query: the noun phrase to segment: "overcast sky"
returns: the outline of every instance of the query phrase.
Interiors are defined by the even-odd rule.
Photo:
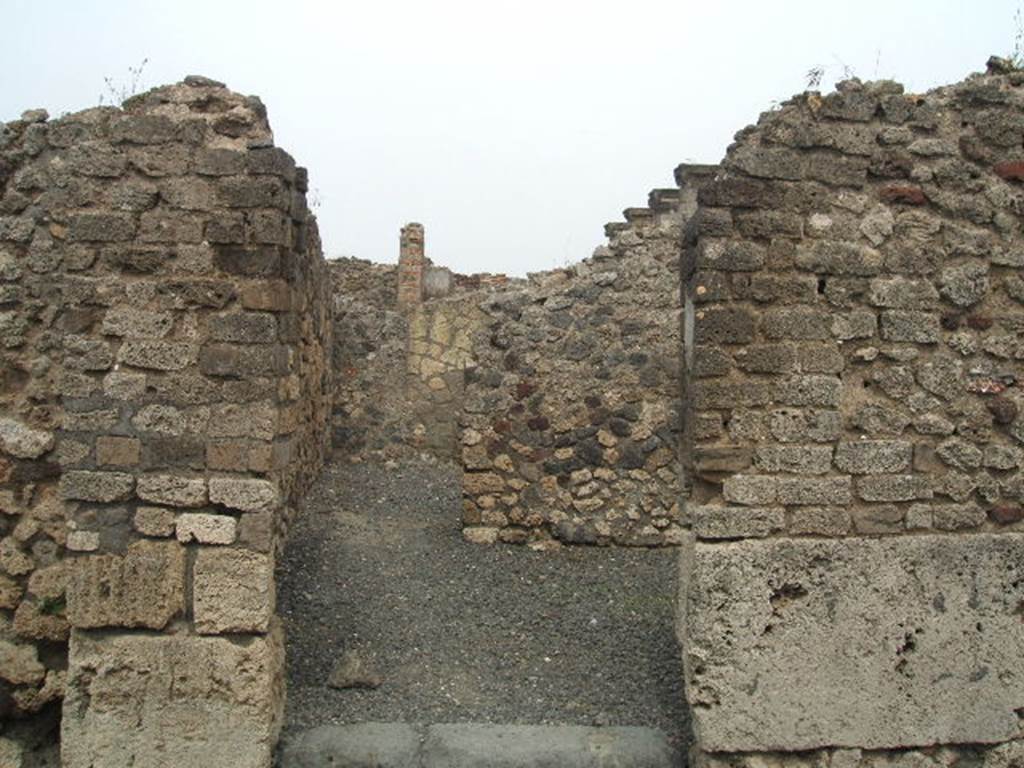
[[[775,102],[805,89],[808,69],[825,67],[824,89],[848,71],[863,79],[894,78],[918,92],[982,69],[989,54],[1011,52],[1018,32],[1016,0],[715,1],[433,0],[340,2],[188,0],[0,0],[4,31],[0,52],[0,120],[14,119],[26,108],[45,107],[54,115],[97,105],[109,76],[118,87],[129,83],[128,70],[148,58],[141,80],[144,89],[199,73],[224,81],[234,90],[259,95],[267,105],[277,142],[309,168],[326,254],[396,261],[400,225],[415,220],[425,224],[428,256],[461,272],[488,271],[522,274],[586,258],[603,239],[602,227],[626,207],[644,205],[649,189],[673,185],[672,170],[679,162],[717,162],[734,134]]]

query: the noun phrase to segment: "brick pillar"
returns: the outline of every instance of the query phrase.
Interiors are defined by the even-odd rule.
[[[398,280],[398,306],[413,306],[421,303],[423,294],[423,274],[426,261],[424,243],[424,230],[422,225],[418,223],[410,223],[401,229]]]

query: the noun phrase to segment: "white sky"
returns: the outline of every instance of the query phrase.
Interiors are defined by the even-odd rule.
[[[141,83],[147,88],[199,73],[224,81],[234,90],[259,95],[268,107],[277,142],[310,169],[326,253],[395,262],[400,225],[413,220],[424,222],[430,258],[463,272],[490,271],[522,274],[586,258],[603,239],[602,227],[626,207],[644,205],[650,188],[673,185],[672,170],[680,162],[717,162],[734,134],[772,104],[804,89],[808,69],[825,66],[825,90],[848,69],[863,79],[893,77],[917,92],[982,69],[990,53],[1008,54],[1015,45],[1017,0],[718,1],[490,0],[369,0],[334,2],[235,0],[0,0],[0,120],[14,119],[26,108],[45,107],[54,115],[96,105],[107,77],[125,84],[129,68],[148,58]]]

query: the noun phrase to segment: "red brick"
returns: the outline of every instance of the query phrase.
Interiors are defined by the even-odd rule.
[[[928,201],[921,187],[900,185],[890,185],[883,188],[879,191],[879,197],[883,202],[890,203],[912,205],[926,205]]]
[[[1024,161],[1014,161],[1012,162],[1005,162],[996,164],[993,168],[994,172],[1003,179],[1014,181],[1024,181]]]

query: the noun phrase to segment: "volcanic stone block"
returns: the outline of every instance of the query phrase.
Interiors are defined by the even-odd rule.
[[[195,362],[198,351],[196,345],[178,342],[147,340],[146,341],[126,341],[119,350],[118,358],[119,362],[135,367],[159,370],[182,370]]]
[[[836,446],[835,464],[841,471],[856,474],[891,473],[905,471],[908,467],[913,455],[913,444],[907,441],[869,440],[870,441],[842,442]]]
[[[68,471],[63,474],[60,481],[60,489],[63,499],[99,502],[112,502],[129,498],[135,485],[135,479],[131,474],[115,472]]]
[[[206,481],[202,478],[191,478],[172,475],[154,475],[139,477],[136,492],[139,498],[152,503],[178,507],[196,507],[206,505],[207,498]]]
[[[283,644],[280,629],[276,625],[269,634],[239,642],[217,637],[128,635],[96,635],[76,630],[71,640],[65,712],[62,722],[61,752],[64,768],[121,768],[128,766],[210,765],[219,768],[269,768],[280,727],[283,704]]]
[[[754,316],[748,311],[738,307],[713,307],[698,311],[698,319],[695,330],[695,343],[723,344],[746,343],[752,341],[754,332]]]
[[[929,309],[934,307],[938,299],[938,293],[931,281],[920,279],[912,279],[901,277],[892,278],[876,278],[870,282],[869,301],[873,306],[900,309]]]
[[[82,213],[71,218],[69,233],[69,240],[77,242],[87,241],[106,242],[128,241],[134,236],[136,227],[133,217],[129,214],[109,213]]]
[[[764,313],[761,323],[762,332],[768,339],[823,340],[831,338],[831,315],[827,312],[812,307],[773,308]]]
[[[702,539],[753,538],[766,536],[785,528],[785,510],[780,507],[732,507],[708,505],[695,507],[691,510],[694,532]]]
[[[883,312],[881,316],[881,332],[882,338],[889,341],[921,343],[935,343],[940,340],[941,334],[938,315],[926,312],[897,310]]]
[[[797,246],[796,263],[799,268],[810,271],[835,275],[848,275],[865,276],[878,274],[882,268],[883,261],[881,253],[869,247],[850,242],[827,240],[820,240],[807,245]]]
[[[196,630],[202,634],[218,634],[240,632],[266,633],[273,617],[275,602],[274,573],[273,559],[270,555],[238,548],[201,548],[196,555],[193,579],[193,608]]]
[[[872,475],[858,479],[858,496],[865,501],[886,502],[908,501],[919,499],[930,499],[933,495],[933,490],[931,478],[925,475]]]
[[[227,403],[214,406],[211,410],[211,416],[207,432],[210,438],[248,437],[263,440],[272,440],[276,433],[278,410],[273,402],[247,402],[243,404]]]
[[[74,559],[67,590],[67,614],[72,626],[80,628],[123,627],[142,627],[161,630],[176,615],[185,609],[185,549],[175,542],[142,540],[132,544],[125,555],[93,555]]]
[[[1018,611],[1024,597],[1024,534],[956,536],[922,535],[837,540],[775,539],[709,544],[687,540],[681,555],[681,601],[678,625],[697,739],[705,751],[794,751],[836,746],[874,749],[1012,740],[1019,736],[1019,712],[1024,705],[1024,627]]]
[[[697,259],[698,268],[710,270],[735,271],[755,271],[763,267],[765,260],[765,247],[752,242],[707,239],[701,243]]]
[[[218,343],[205,345],[201,352],[199,361],[200,371],[209,376],[248,378],[260,376],[282,375],[288,372],[289,356],[287,347],[279,345],[262,344],[258,345],[250,344],[239,346]]]
[[[800,474],[823,474],[829,471],[832,461],[832,449],[828,446],[804,445],[764,445],[757,448],[755,456],[755,464],[761,471]]]
[[[209,323],[211,338],[216,341],[252,344],[262,344],[275,342],[277,335],[277,324],[276,319],[272,314],[255,312],[234,312],[211,317]]]
[[[174,321],[173,315],[169,312],[157,312],[141,310],[129,307],[120,307],[109,310],[103,320],[101,331],[104,335],[117,336],[131,338],[141,338],[156,339],[165,337],[171,331]]]

